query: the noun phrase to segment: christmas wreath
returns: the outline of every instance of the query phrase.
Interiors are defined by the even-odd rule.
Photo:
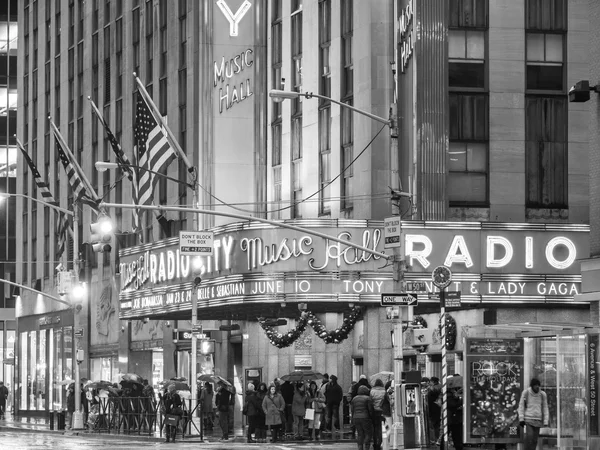
[[[457,333],[457,327],[456,322],[453,317],[449,313],[445,313],[444,317],[446,322],[446,331],[445,342],[447,350],[452,350],[455,348]],[[442,316],[440,316],[439,323],[439,330],[440,336],[442,333]]]
[[[271,344],[279,348],[287,347],[294,343],[302,334],[306,329],[307,325],[311,326],[317,335],[327,343],[334,343],[338,344],[348,338],[349,334],[353,329],[357,320],[360,318],[362,311],[360,307],[354,307],[349,314],[344,318],[341,327],[329,332],[315,314],[310,311],[306,311],[302,313],[295,328],[290,330],[286,333],[281,333],[275,330],[273,326],[267,325],[265,317],[258,318],[258,322],[265,332]]]

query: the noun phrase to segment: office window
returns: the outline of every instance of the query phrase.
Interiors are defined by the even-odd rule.
[[[449,29],[449,86],[462,88],[466,87],[471,88],[485,88],[485,31],[462,29]]]
[[[564,34],[556,33],[549,33],[527,32],[526,36],[527,54],[527,67],[526,76],[527,82],[526,86],[528,90],[564,91]]]
[[[273,168],[273,211],[271,214],[271,218],[274,220],[281,219],[282,213],[281,209],[282,203],[282,166],[278,166]]]
[[[331,4],[330,0],[319,0],[319,55],[320,77],[320,83],[319,90],[320,94],[331,98],[331,76],[330,57],[331,35]],[[321,105],[328,104],[327,100],[321,99],[320,101]]]
[[[529,30],[567,30],[567,0],[526,0],[526,22],[525,27]]]
[[[341,169],[343,176],[341,186],[341,205],[342,209],[349,209],[353,207],[352,188],[353,168],[352,163],[354,158],[353,147],[353,111],[346,108],[341,108],[341,158]],[[351,100],[347,102],[351,107],[353,105]]]
[[[292,5],[293,9],[291,20],[291,59],[291,84],[293,91],[302,92],[302,37],[303,33],[302,29],[302,15],[301,2],[295,1],[296,5]],[[301,113],[302,107],[302,101],[301,97],[299,97],[291,100],[291,107],[292,115]]]
[[[341,59],[342,63],[341,72],[341,99],[352,97],[353,93],[353,57],[352,53],[353,41],[353,0],[347,0],[341,3]]]
[[[488,94],[471,94],[451,93],[449,97],[450,137],[450,142],[448,166],[449,174],[448,193],[450,204],[456,206],[469,206],[486,205],[488,201],[488,165],[489,117]]]
[[[532,208],[566,208],[568,203],[567,183],[568,167],[567,140],[568,106],[566,97],[562,96],[548,97],[526,96],[526,122],[525,126],[526,140],[526,175],[527,181],[526,206]]]
[[[488,0],[449,0],[449,27],[470,28],[470,27],[479,28],[488,28]]]

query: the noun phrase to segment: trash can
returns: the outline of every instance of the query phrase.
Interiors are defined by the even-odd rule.
[[[55,428],[55,419],[56,411],[50,411],[49,418],[49,428],[50,430],[54,430]]]
[[[57,430],[65,430],[65,416],[66,416],[64,411],[57,411],[56,413],[57,417],[56,420]]]

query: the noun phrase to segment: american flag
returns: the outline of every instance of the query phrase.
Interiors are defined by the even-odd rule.
[[[56,132],[53,127],[53,131],[55,135],[56,147],[59,157],[67,174],[68,180],[73,190],[75,200],[87,204],[99,213],[99,208],[98,201],[94,199],[94,196],[89,194],[86,190],[85,185],[79,174],[67,156],[61,144],[61,139],[56,136]]]
[[[17,138],[17,144],[23,155],[34,177],[35,182],[40,194],[46,203],[56,206],[60,205],[54,198],[51,192],[50,192],[48,183],[44,181],[35,164],[22,145],[22,144]],[[56,258],[60,259],[66,247],[67,238],[67,234],[73,234],[68,215],[62,212],[58,211],[59,216],[59,220],[57,223],[57,230],[58,240],[56,252]]]
[[[138,190],[137,175],[132,166],[127,156],[109,127],[100,113],[92,100],[93,110],[103,126],[114,153],[116,157],[117,163],[121,169],[126,174],[128,179],[132,182],[132,198],[134,204],[138,204]],[[138,231],[141,229],[140,218],[140,211],[136,208],[133,212],[133,227],[134,231]]]
[[[158,178],[153,172],[160,172],[166,168],[177,156],[169,144],[166,136],[160,125],[153,118],[142,96],[138,93],[136,109],[135,128],[135,144],[137,148],[138,164],[141,168],[139,175],[138,194],[138,200],[140,205],[148,205],[152,203],[154,187],[158,182]]]

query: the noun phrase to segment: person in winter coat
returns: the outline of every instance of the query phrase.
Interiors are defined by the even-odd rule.
[[[168,388],[163,399],[163,403],[164,407],[165,415],[178,415],[180,420],[183,414],[182,403],[181,397],[175,391],[175,387],[172,385],[168,387]],[[174,425],[166,425],[165,427],[166,441],[167,443],[171,441],[175,443],[177,430],[178,427]]]
[[[282,418],[285,410],[285,402],[282,396],[277,391],[276,385],[270,385],[268,393],[265,397],[262,404],[263,411],[265,412],[265,424],[271,429],[271,442],[277,442],[278,438],[279,430],[283,422]]]
[[[442,387],[439,382],[439,378],[434,376],[430,380],[431,384],[427,396],[427,403],[428,407],[430,424],[433,432],[433,438],[438,446],[440,443],[440,439],[441,411]]]
[[[262,443],[266,442],[266,433],[265,414],[262,405],[264,399],[268,393],[268,389],[266,383],[262,382],[258,385],[256,395],[259,402],[260,406],[256,420],[256,429],[255,438],[257,442]]]
[[[304,432],[304,417],[306,412],[306,408],[310,405],[309,397],[306,393],[305,387],[302,382],[298,382],[295,387],[292,401],[291,410],[293,421],[293,431],[295,439],[302,439]]]
[[[329,384],[328,384],[325,396],[327,408],[327,426],[329,431],[335,432],[340,430],[339,417],[339,408],[341,401],[342,403],[344,393],[341,387],[337,382],[337,378],[335,375],[331,375]]]
[[[256,426],[258,419],[259,412],[262,410],[262,401],[259,399],[253,383],[249,383],[247,387],[246,396],[243,408],[243,413],[247,416],[248,420],[247,443],[256,443],[257,441],[252,438],[252,434],[256,434],[256,438],[258,439],[257,427]]]
[[[325,407],[325,397],[318,388],[316,382],[312,381],[311,380],[308,391],[308,395],[311,406],[310,407],[314,409],[314,419],[309,421],[308,425],[310,436],[310,440],[319,440],[320,427]]]
[[[360,386],[365,386],[369,389],[371,389],[371,385],[370,385],[366,376],[366,375],[362,374],[361,376],[360,374],[359,380],[352,388],[352,395],[351,393],[352,398],[357,395],[358,390]]]
[[[214,418],[213,401],[214,393],[212,384],[207,381],[204,384],[204,388],[200,395],[200,409],[202,417],[204,429],[208,431],[212,431],[214,424]]]
[[[72,427],[73,414],[75,411],[75,397],[74,386],[70,385],[68,388],[67,399],[67,413],[66,422],[70,430]]]
[[[352,420],[357,432],[357,438],[358,450],[369,450],[373,433],[373,423],[371,418],[374,412],[373,406],[373,402],[369,394],[369,389],[363,385],[358,388],[357,394],[352,400],[350,404],[352,415]]]
[[[218,413],[219,411],[219,424],[221,428],[222,432],[222,437],[219,441],[225,441],[229,440],[229,408],[232,396],[232,393],[226,388],[225,384],[220,382],[218,385],[218,390],[215,397]]]
[[[286,420],[285,426],[283,431],[289,432],[293,432],[293,423],[292,404],[295,391],[294,385],[289,381],[284,381],[280,386],[280,392],[286,404],[285,416]]]
[[[372,417],[374,430],[373,439],[373,450],[380,450],[382,443],[382,421],[385,421],[383,414],[383,404],[385,399],[386,401],[387,394],[381,379],[376,379],[374,385],[369,394],[373,402],[374,413]]]
[[[539,437],[539,431],[542,426],[547,427],[549,422],[549,411],[546,393],[540,389],[540,381],[536,378],[532,378],[528,389],[524,390],[521,396],[518,410],[518,414],[521,426],[525,428],[525,450],[535,450],[537,446],[537,442]]]
[[[325,400],[326,398],[326,392],[329,385],[329,375],[326,373],[324,373],[319,390]],[[327,429],[327,416],[328,418],[327,409],[327,405],[325,402],[325,407],[322,413],[321,420],[320,430],[324,433]]]
[[[455,450],[463,450],[464,446],[463,441],[463,391],[462,387],[458,387],[449,390],[447,398],[448,420],[448,429],[452,438]]]

